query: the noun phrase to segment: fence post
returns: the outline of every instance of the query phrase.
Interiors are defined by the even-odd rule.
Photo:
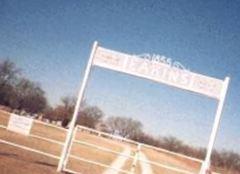
[[[75,127],[74,130],[71,141],[69,147],[66,157],[66,161],[65,159],[64,162],[63,166],[66,166],[68,162],[71,150],[76,136],[78,129],[79,128]]]
[[[90,73],[92,65],[93,59],[94,59],[94,55],[96,51],[98,43],[95,41],[93,45],[93,48],[91,52],[90,56],[85,72],[82,84],[81,85],[78,96],[77,103],[76,103],[73,115],[69,128],[66,139],[61,156],[58,166],[57,172],[63,171],[62,170],[64,166],[64,162],[66,159],[67,154],[71,141],[75,125],[75,124],[77,120],[78,115],[80,106],[83,98],[84,93],[87,83]]]
[[[215,119],[213,125],[212,131],[210,136],[209,143],[207,149],[207,153],[204,161],[201,167],[199,174],[206,174],[206,171],[209,169],[211,161],[211,156],[212,152],[216,137],[218,128],[220,123],[222,112],[226,95],[230,79],[229,77],[226,77],[224,81],[223,86],[221,91],[221,95],[219,100],[218,103],[217,112],[216,110]]]
[[[139,157],[139,153],[141,149],[141,145],[142,144],[138,143],[137,150],[136,148],[133,164],[132,162],[131,173],[134,174],[135,173],[137,162]]]

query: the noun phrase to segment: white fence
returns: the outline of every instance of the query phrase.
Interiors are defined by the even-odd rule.
[[[94,42],[93,46],[85,71],[83,78],[79,91],[77,100],[67,136],[60,160],[58,166],[58,171],[62,171],[64,167],[64,163],[68,155],[69,149],[71,146],[72,139],[75,126],[78,116],[78,114],[90,74],[91,70],[93,66],[97,66],[102,68],[107,69],[150,80],[160,83],[178,88],[184,90],[190,91],[194,93],[200,94],[208,97],[216,99],[218,103],[216,110],[215,117],[213,124],[211,133],[208,142],[207,151],[204,162],[202,164],[199,174],[203,174],[207,173],[211,164],[211,156],[213,149],[222,113],[225,99],[230,79],[228,76],[224,80],[215,78],[201,74],[187,71],[179,69],[178,68],[169,66],[161,62],[150,60],[145,60],[136,56],[131,55],[116,51],[107,49],[99,46],[97,42]]]
[[[137,170],[139,163],[143,163],[152,167],[156,167],[173,172],[184,174],[194,174],[198,173],[198,172],[187,169],[181,166],[176,166],[173,162],[172,166],[161,161],[157,161],[152,159],[145,159],[141,157],[140,153],[145,153],[149,150],[153,151],[158,155],[164,154],[170,157],[177,158],[179,161],[184,160],[201,165],[203,161],[198,159],[187,156],[160,148],[144,144],[131,140],[117,136],[81,126],[76,126],[74,132],[73,136],[66,160],[64,163],[64,171],[77,174],[78,173],[82,173],[70,166],[71,160],[83,162],[92,165],[101,167],[104,174],[104,171],[109,169],[120,173],[129,174],[142,173]],[[67,129],[54,125],[37,120],[33,120],[33,125],[30,132],[27,136],[22,135],[23,141],[17,142],[13,139],[16,133],[8,130],[9,113],[0,111],[0,131],[4,131],[4,133],[13,135],[12,139],[11,136],[6,136],[6,139],[3,135],[0,139],[0,144],[5,144],[42,155],[55,159],[59,162],[66,135]],[[89,152],[91,152],[91,149],[102,153],[107,153],[115,156],[110,163],[105,163],[96,159],[93,155],[91,160],[84,156],[80,155],[75,151],[73,146],[80,147],[85,147],[89,148]],[[112,161],[120,157],[126,158],[125,162],[129,162],[130,164],[128,168],[120,167],[116,167],[112,165]],[[110,145],[106,146],[100,142],[107,142],[113,146],[126,147],[130,148],[131,153],[127,154],[119,150],[112,149]],[[52,149],[50,146],[45,149],[40,148],[42,147],[32,147],[33,142],[43,142],[47,144],[45,145],[52,144]],[[84,150],[79,149],[79,152],[83,152]],[[83,135],[88,135],[84,138],[82,138]],[[90,142],[91,139],[97,142]],[[25,140],[30,142],[24,143]],[[77,166],[81,168],[84,166]]]
[[[111,169],[117,171],[121,173],[131,174],[135,173],[135,169],[137,164],[139,162],[148,164],[152,166],[156,166],[163,169],[178,173],[187,174],[196,174],[197,172],[190,171],[180,167],[176,167],[169,165],[164,164],[156,161],[141,159],[143,158],[139,157],[139,153],[143,153],[142,149],[146,148],[149,149],[153,150],[157,153],[163,153],[167,155],[173,156],[194,162],[199,163],[199,167],[200,167],[203,161],[195,158],[190,157],[177,153],[173,152],[160,148],[144,144],[124,138],[106,133],[98,131],[81,126],[77,126],[74,131],[73,140],[72,138],[71,145],[70,150],[69,150],[66,162],[65,161],[64,171],[72,172],[77,174],[82,172],[71,169],[67,167],[67,166],[69,162],[69,158],[73,158],[75,160],[81,161],[90,164],[97,165],[101,167]],[[105,164],[95,160],[91,160],[80,157],[82,156],[75,155],[71,153],[72,149],[72,147],[74,143],[80,144],[86,146],[95,150],[113,154],[117,156],[115,157],[123,156],[132,161],[131,168],[127,170],[125,170],[121,168],[116,168],[114,167],[110,164]],[[78,131],[85,132],[87,132],[92,135],[107,139],[112,140],[123,143],[126,145],[132,146],[131,151],[135,153],[133,153],[129,155],[104,147],[100,144],[90,143],[85,140],[80,140],[76,138],[76,134]]]
[[[0,111],[0,118],[1,116],[0,127],[1,131],[4,131],[3,135],[4,134],[9,134],[9,136],[3,137],[0,139],[0,143],[5,144],[19,148],[25,150],[32,152],[52,158],[59,160],[60,158],[61,150],[64,144],[64,142],[65,137],[61,139],[64,141],[62,141],[52,138],[54,135],[51,137],[47,137],[53,133],[48,131],[49,130],[55,130],[58,132],[62,132],[62,134],[66,134],[67,130],[61,127],[46,123],[41,121],[35,120],[33,120],[33,124],[32,129],[28,135],[26,136],[22,135],[22,136],[24,140],[25,138],[26,142],[23,141],[19,142],[14,141],[14,137],[15,133],[8,130],[8,126],[6,123],[8,123],[10,117],[10,113],[4,111]],[[53,151],[51,152],[52,149],[46,149],[48,148],[43,149],[39,146],[34,148],[30,146],[34,141],[37,145],[36,141],[39,142],[44,142],[52,144],[54,146],[59,146],[59,153],[57,154]],[[37,128],[42,128],[42,130],[35,131],[35,129],[39,129]],[[2,120],[4,119],[5,121]],[[45,128],[46,130],[43,129]],[[31,140],[28,139],[30,138]]]

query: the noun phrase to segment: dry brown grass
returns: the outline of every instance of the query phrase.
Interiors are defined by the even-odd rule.
[[[119,155],[110,152],[102,151],[96,148],[77,143],[73,143],[70,155],[74,155],[83,158],[101,163],[107,165],[111,165],[111,164],[118,156]],[[120,143],[117,141],[107,138],[105,138],[90,134],[91,133],[77,131],[76,136],[76,140],[84,141],[88,143],[90,143],[94,145],[100,146],[107,149],[121,153],[124,150],[125,146],[124,144]],[[101,173],[107,168],[99,166],[90,164],[86,162],[80,161],[73,158],[70,158],[67,167],[76,171],[88,174],[97,173]]]
[[[28,147],[38,150],[55,155],[60,156],[62,150],[62,146],[54,143],[39,139],[23,135],[12,132],[5,129],[0,129],[0,139],[4,140]]]
[[[10,115],[11,114],[4,111],[1,111],[0,109],[0,124],[4,126],[7,126],[8,124],[9,119]]]
[[[16,148],[8,145],[2,144],[0,144],[0,173],[3,174],[57,174],[56,169],[58,161],[41,155]]]
[[[0,143],[0,174],[56,174],[56,169],[58,160],[52,159],[48,157],[7,145]],[[55,143],[49,142],[32,137],[19,134],[0,128],[0,139],[12,142],[55,155],[60,156],[62,150],[62,146]],[[168,154],[144,147],[142,147],[142,151],[147,156],[149,160],[153,161],[174,167],[198,173],[200,167],[200,163],[172,155]],[[88,132],[77,131],[75,139],[96,145],[121,153],[127,145],[131,150],[131,156],[134,156],[137,147],[136,145],[94,135]],[[119,155],[102,151],[98,149],[74,142],[70,154],[76,156],[108,165],[110,165]],[[65,141],[66,134],[65,130],[47,126],[35,121],[30,134],[41,136],[61,142]],[[107,168],[80,161],[70,157],[66,167],[72,170],[86,174],[100,174]],[[177,173],[152,164],[154,174],[177,174]],[[6,126],[7,126],[10,114],[5,112],[0,112],[0,124]],[[126,161],[122,169],[128,171],[132,168],[133,159],[129,157]],[[142,174],[139,160],[135,169],[135,174]]]
[[[30,133],[34,135],[36,135],[40,136],[54,140],[59,141],[64,143],[66,136],[67,131],[63,130],[64,129],[59,129],[55,127],[50,127],[43,124],[39,123],[35,121],[34,122]]]
[[[192,160],[181,157],[180,157],[163,152],[157,151],[153,149],[143,147],[142,150],[143,154],[144,152],[145,154],[149,160],[153,161],[166,165],[180,169],[183,169],[192,172],[198,173],[200,169],[201,163],[199,162],[192,161]],[[155,165],[152,165],[153,171],[154,169],[154,174],[172,174],[177,172],[171,172],[170,170],[159,167]]]

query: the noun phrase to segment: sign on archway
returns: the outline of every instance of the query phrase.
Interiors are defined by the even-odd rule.
[[[69,127],[68,134],[62,154],[59,164],[58,169],[60,171],[62,170],[70,147],[72,137],[80,106],[92,66],[96,66],[127,74],[132,75],[164,84],[185,90],[203,95],[217,100],[218,104],[213,125],[208,144],[206,157],[198,174],[206,174],[206,172],[210,166],[210,159],[216,137],[217,132],[219,125],[224,103],[225,98],[230,78],[228,76],[223,80],[188,71],[183,69],[180,69],[158,61],[154,61],[148,60],[132,55],[122,53],[111,50],[98,46],[97,42],[95,42],[86,68],[85,73],[81,87],[79,93],[72,120]]]

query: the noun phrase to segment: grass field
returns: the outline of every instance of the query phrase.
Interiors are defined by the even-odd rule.
[[[23,150],[8,145],[2,144],[0,144],[0,173],[3,174],[57,174],[56,169],[58,161],[58,160],[53,159],[46,157],[45,156]]]
[[[135,153],[138,145],[128,143],[114,139],[104,137],[79,129],[75,133],[74,139],[72,143],[71,148],[65,168],[84,174],[106,174],[107,166],[111,166],[119,157],[117,153],[121,153],[127,149],[129,157],[123,157],[124,162],[120,169],[130,173],[134,159]],[[0,112],[0,125],[3,125],[0,129],[0,139],[34,149],[59,157],[61,153],[66,136],[66,130],[62,128],[58,128],[53,126],[49,126],[38,121],[34,121],[31,131],[29,136],[22,135],[5,129],[4,126],[7,126],[10,114],[5,112]],[[58,162],[58,159],[52,158],[2,143],[0,143],[0,174],[57,174],[56,170]],[[200,163],[164,152],[156,150],[146,146],[142,146],[141,151],[148,160],[163,164],[192,172],[197,174],[200,167]],[[175,174],[179,173],[154,164],[149,164],[150,168],[149,172],[144,174]],[[137,161],[135,169],[135,174],[142,174],[144,168],[145,162]],[[90,164],[89,161],[93,161],[103,164],[101,165]],[[42,139],[41,137],[47,138],[51,140]],[[116,173],[114,169],[111,173]],[[88,162],[82,160],[83,158],[88,161]]]

